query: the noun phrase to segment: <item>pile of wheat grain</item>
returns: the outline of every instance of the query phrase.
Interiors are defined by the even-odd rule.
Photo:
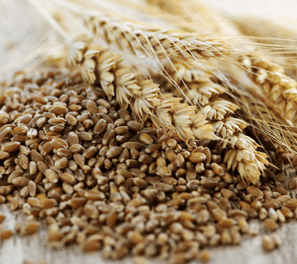
[[[263,220],[267,233],[263,238],[263,249],[270,251],[279,246],[281,242],[275,231],[280,224],[297,217],[297,200],[292,198],[288,190],[297,188],[297,177],[287,180],[295,171],[296,82],[286,74],[284,69],[261,54],[254,46],[244,51],[236,45],[221,38],[222,28],[217,32],[218,36],[203,37],[183,25],[183,31],[166,30],[107,15],[91,15],[64,1],[60,2],[85,23],[93,37],[76,41],[39,4],[31,1],[58,33],[68,48],[67,68],[62,67],[18,74],[0,84],[0,171],[1,175],[0,196],[1,203],[9,202],[12,211],[20,209],[28,216],[26,222],[17,225],[14,232],[32,236],[37,230],[44,219],[48,226],[48,245],[57,249],[71,243],[78,243],[83,251],[101,250],[105,258],[120,259],[128,255],[160,258],[171,263],[182,263],[199,258],[203,261],[209,261],[209,253],[203,249],[221,244],[239,245],[243,234],[254,236],[259,233],[259,225],[248,221],[255,218]],[[110,51],[112,47],[136,57],[150,59],[157,67],[146,75],[122,59],[122,55]],[[3,224],[0,229],[0,237],[7,240],[14,234]],[[105,46],[96,44],[98,39],[105,41]],[[156,5],[160,5],[160,1],[150,1]],[[235,62],[226,67],[228,60]],[[174,14],[187,20],[182,14]],[[60,60],[66,64],[65,57]]]

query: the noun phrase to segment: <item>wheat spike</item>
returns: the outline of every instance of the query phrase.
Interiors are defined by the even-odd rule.
[[[98,15],[92,15],[92,12],[82,12],[77,6],[62,2],[60,4],[67,8],[83,19],[84,23],[94,35],[94,37],[105,40],[109,45],[112,44],[121,50],[128,52],[141,57],[148,57],[161,59],[168,56],[173,57],[186,58],[207,59],[224,55],[229,55],[231,47],[223,41],[205,37],[199,37],[195,34],[188,33],[181,31],[166,30],[161,28],[154,28],[147,25],[142,25],[138,22],[133,22],[119,18],[116,18],[98,13]]]
[[[268,58],[273,58],[273,62],[274,61],[281,65],[286,69],[286,73],[292,78],[296,79],[297,70],[296,61],[296,57],[297,53],[296,44],[297,35],[296,30],[291,29],[281,25],[278,20],[276,24],[275,22],[271,20],[259,17],[251,16],[242,16],[244,17],[239,17],[233,20],[233,24],[234,23],[243,35],[250,36],[251,40],[255,42],[255,46],[265,54],[267,54]]]
[[[155,84],[151,79],[145,80],[142,75],[134,71],[128,67],[122,65],[120,56],[109,52],[104,48],[97,46],[86,46],[81,48],[83,45],[76,44],[73,48],[77,47],[77,51],[73,50],[69,51],[69,61],[73,64],[80,65],[83,78],[88,83],[94,84],[95,81],[99,82],[102,86],[104,92],[110,99],[115,93],[119,103],[125,109],[129,105],[139,119],[144,122],[149,116],[157,127],[161,127],[178,134],[181,138],[187,142],[196,138],[203,139],[216,139],[217,137],[213,134],[211,125],[205,120],[205,116],[195,113],[196,107],[185,104],[180,102],[181,98],[176,98],[171,95],[161,94],[160,92],[159,85]]]
[[[228,141],[228,146],[232,148],[228,150],[225,155],[224,160],[227,164],[227,169],[232,169],[233,171],[236,167],[241,176],[245,179],[250,181],[254,184],[259,179],[265,168],[265,165],[268,165],[267,156],[265,153],[257,151],[256,150],[259,146],[254,140],[247,136],[242,133],[237,133],[232,136]]]
[[[243,64],[252,72],[250,75],[254,82],[258,84],[265,96],[267,96],[269,100],[271,100],[279,110],[281,114],[295,126],[297,125],[297,85],[296,81],[287,76],[284,72],[283,68],[265,58],[257,56],[249,56],[242,60]]]
[[[177,60],[172,60],[171,63],[165,63],[166,74],[172,75],[175,82],[179,84],[183,84],[185,90],[188,97],[192,99],[193,103],[196,102],[198,109],[198,113],[202,116],[206,116],[213,128],[215,134],[224,140],[218,142],[223,148],[227,150],[224,161],[227,165],[227,169],[237,169],[243,179],[250,181],[254,183],[258,180],[265,167],[270,163],[266,160],[267,155],[256,150],[259,146],[253,139],[245,135],[243,131],[248,125],[243,119],[234,117],[234,112],[240,108],[237,104],[233,103],[228,95],[232,91],[218,83],[214,83],[215,79],[211,72],[202,69],[196,65],[192,65],[184,61],[183,63]]]

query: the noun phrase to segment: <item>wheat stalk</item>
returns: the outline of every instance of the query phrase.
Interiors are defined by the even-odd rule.
[[[107,49],[97,45],[92,45],[88,46],[87,43],[81,41],[74,43],[72,39],[36,0],[30,0],[33,5],[39,12],[43,13],[48,22],[65,41],[69,48],[68,64],[73,67],[74,66],[80,65],[83,79],[88,83],[92,84],[96,81],[100,83],[104,92],[109,99],[115,95],[123,108],[127,108],[129,106],[143,123],[149,116],[157,127],[162,127],[170,131],[176,132],[183,140],[187,142],[196,138],[201,139],[217,139],[212,130],[212,126],[206,121],[205,116],[195,112],[196,107],[180,103],[181,98],[175,98],[170,95],[164,95],[160,93],[159,85],[155,84],[152,79],[144,80],[144,76],[121,64],[121,56],[108,52]],[[165,100],[165,104],[161,104],[161,100]]]

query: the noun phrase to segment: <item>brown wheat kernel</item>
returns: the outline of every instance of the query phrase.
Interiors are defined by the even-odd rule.
[[[221,192],[224,197],[228,199],[231,199],[236,197],[235,193],[232,191],[228,189],[222,189]]]
[[[152,144],[148,146],[145,150],[145,151],[147,154],[151,154],[156,151],[158,151],[161,147],[161,145],[159,144]]]
[[[5,240],[10,238],[13,234],[14,233],[10,230],[1,229],[0,232],[0,239]]]
[[[133,131],[138,131],[143,130],[141,129],[145,126],[141,123],[136,121],[128,121],[127,124],[128,128]]]
[[[263,196],[263,192],[257,188],[253,186],[251,186],[247,188],[248,192],[253,196],[255,197],[259,197]]]
[[[293,177],[295,178],[291,178],[288,184],[288,188],[292,190],[297,188],[297,177]]]
[[[14,179],[13,178],[12,182],[14,186],[21,187],[27,186],[30,180],[30,179],[22,177],[18,177]]]
[[[271,219],[269,218],[265,220],[264,223],[266,229],[270,231],[274,231],[278,228],[278,224],[276,223],[274,219]]]
[[[86,202],[86,200],[87,199],[83,198],[75,197],[77,198],[73,198],[68,201],[68,205],[70,206],[74,209],[76,209],[83,206]]]
[[[286,221],[286,219],[282,212],[279,210],[275,211],[277,212],[278,219],[281,223],[285,223]]]
[[[223,177],[225,173],[225,170],[219,165],[215,163],[212,163],[212,169],[215,174],[221,177]]]
[[[59,179],[59,178],[56,172],[51,169],[47,169],[44,173],[45,177],[47,178],[49,182],[53,183],[57,183]]]
[[[48,170],[48,167],[45,162],[42,161],[38,161],[37,163],[37,167],[38,171],[42,173],[43,174],[45,174],[46,170]]]
[[[169,148],[174,149],[176,147],[177,143],[178,142],[174,139],[169,139],[167,142],[168,147],[171,147]]]
[[[56,200],[52,199],[48,199],[44,198],[46,199],[41,199],[39,203],[40,208],[42,209],[46,209],[51,208],[56,206],[57,204]]]
[[[122,148],[117,146],[114,146],[110,148],[106,153],[106,157],[109,158],[113,158],[117,156],[121,153],[122,153]]]
[[[0,215],[0,224],[2,224],[2,223],[5,219],[5,215]]]
[[[189,155],[189,160],[194,163],[196,163],[201,162],[206,160],[206,158],[205,154],[198,152],[193,152],[195,153],[191,153],[190,157]]]
[[[104,132],[107,126],[107,124],[106,120],[102,119],[101,119],[95,124],[97,125],[95,125],[93,130],[95,134],[100,134]]]
[[[179,153],[175,156],[174,163],[175,163],[177,167],[181,167],[184,163],[185,161],[183,156]]]
[[[126,142],[121,146],[125,149],[131,150],[134,149],[140,149],[142,146],[142,144],[138,142]]]
[[[286,200],[288,201],[284,202],[283,206],[285,206],[290,209],[293,210],[295,210],[297,207],[297,199],[289,199],[291,200]]]
[[[69,184],[71,185],[75,185],[77,181],[76,180],[74,176],[69,173],[65,172],[61,174],[60,174],[59,178],[64,182]]]
[[[0,112],[0,121],[2,125],[7,123],[9,119],[9,115],[4,111],[2,109]]]
[[[13,152],[19,149],[20,145],[20,142],[8,142],[6,143],[1,146],[1,150],[4,151],[8,152],[9,153]]]
[[[55,106],[51,107],[49,111],[51,112],[49,113],[53,113],[57,115],[64,114],[68,111],[67,107],[60,105],[53,105]]]
[[[141,133],[139,136],[139,140],[143,143],[149,145],[153,144],[153,142],[154,142],[152,137],[147,133]]]
[[[205,263],[209,262],[210,258],[210,253],[208,251],[204,250],[200,253],[200,260]]]
[[[281,244],[281,240],[278,234],[277,233],[273,233],[271,236],[271,237],[273,240],[275,244],[275,247],[279,247]]]
[[[292,211],[288,208],[284,206],[281,208],[281,212],[283,213],[284,217],[291,218],[293,218],[294,215]]]
[[[53,148],[59,149],[60,148],[68,148],[68,143],[64,140],[60,138],[55,138],[51,141]]]
[[[9,157],[9,153],[5,151],[0,151],[0,160],[3,160]]]
[[[102,144],[106,146],[107,145],[108,145],[111,140],[115,137],[115,131],[112,129],[106,131],[102,140]]]
[[[167,177],[172,175],[172,173],[167,166],[159,166],[158,165],[156,174],[160,176],[161,177]]]
[[[66,168],[68,164],[68,159],[65,157],[62,158],[55,161],[54,166],[59,170]]]
[[[92,140],[92,135],[90,133],[83,131],[81,132],[79,132],[78,135],[79,139],[83,140],[84,141],[88,141]]]
[[[200,181],[201,185],[206,187],[209,188],[213,188],[218,185],[218,181],[216,179],[212,178],[205,178]]]
[[[262,245],[264,250],[268,251],[272,251],[275,247],[276,246],[274,241],[272,237],[267,235],[264,235],[262,238]]]
[[[129,128],[126,126],[117,126],[119,127],[115,128],[115,131],[117,135],[123,135],[127,133],[128,133]]]
[[[54,241],[60,241],[62,239],[63,235],[60,230],[58,225],[57,224],[53,224],[49,226],[47,241],[48,243]]]
[[[36,150],[32,150],[30,153],[30,155],[32,159],[35,163],[38,163],[40,161],[44,161],[44,159]]]
[[[40,226],[40,223],[36,221],[32,221],[25,223],[20,229],[20,233],[23,235],[28,236],[26,235],[31,235],[35,233],[36,233],[36,232]]]

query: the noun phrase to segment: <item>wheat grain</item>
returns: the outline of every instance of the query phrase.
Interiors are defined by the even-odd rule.
[[[0,169],[8,178],[4,177],[1,189],[1,197],[11,202],[12,209],[22,208],[32,218],[45,218],[49,226],[48,244],[56,248],[71,242],[79,243],[82,249],[88,251],[100,249],[102,245],[104,257],[119,259],[130,253],[149,257],[159,255],[173,263],[182,263],[197,258],[199,246],[240,243],[240,233],[258,234],[258,225],[248,226],[246,219],[260,216],[264,218],[267,211],[270,216],[283,222],[296,211],[297,204],[296,199],[291,199],[271,171],[264,166],[268,164],[265,153],[257,151],[258,144],[242,132],[246,125],[244,121],[233,117],[238,106],[229,100],[227,89],[219,84],[212,86],[209,80],[199,81],[199,76],[185,73],[186,81],[201,83],[199,106],[191,106],[170,94],[162,94],[158,85],[122,64],[121,58],[98,46],[82,44],[77,46],[71,53],[70,63],[74,66],[80,66],[82,75],[87,84],[83,85],[80,74],[66,75],[60,72],[42,75],[38,81],[31,76],[24,76],[1,91],[1,118],[3,125],[0,130],[3,164]],[[213,130],[224,138],[214,149],[209,149],[210,140],[197,140],[184,143],[190,139],[213,139]],[[274,156],[281,162],[287,162],[285,156],[277,152]],[[209,254],[204,252],[200,258],[207,262]],[[276,245],[280,243],[279,238],[275,237],[271,240]],[[237,169],[238,173],[226,172],[230,169]],[[256,185],[248,187],[252,183],[260,179]],[[266,150],[272,152],[271,146],[267,145]],[[100,87],[90,85],[96,82]]]

